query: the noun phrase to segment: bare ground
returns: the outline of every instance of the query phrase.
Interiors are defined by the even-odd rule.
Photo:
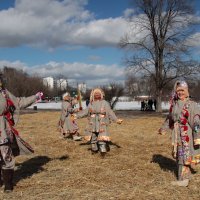
[[[194,166],[194,175],[188,188],[182,188],[171,186],[170,182],[176,179],[176,164],[171,155],[170,134],[163,136],[158,135],[157,131],[165,116],[151,112],[129,111],[125,112],[119,111],[115,113],[124,120],[122,125],[118,125],[114,123],[110,124],[110,129],[112,140],[111,150],[103,160],[99,154],[93,156],[88,149],[91,147],[83,142],[75,142],[68,140],[60,139],[56,126],[60,115],[60,111],[38,111],[36,112],[26,112],[26,114],[22,114],[17,128],[20,132],[22,137],[34,147],[35,153],[30,156],[20,156],[16,158],[16,163],[15,176],[14,180],[15,184],[14,191],[9,194],[0,193],[0,199],[45,200],[72,200],[76,199],[85,200],[127,200],[163,200],[167,199],[174,200],[179,199],[186,200],[199,199],[200,195],[200,166]],[[87,119],[79,119],[80,132],[83,133]]]

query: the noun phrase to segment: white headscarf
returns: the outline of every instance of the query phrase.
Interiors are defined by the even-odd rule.
[[[63,94],[62,96],[63,100],[65,97],[70,97],[70,93],[67,92]]]
[[[178,82],[177,80],[174,86],[174,90],[176,93],[177,89],[178,88],[182,88],[185,92],[186,97],[189,97],[188,85],[186,81],[182,80],[178,80]]]
[[[90,102],[94,101],[94,95],[97,91],[98,92],[101,94],[101,100],[104,99],[105,95],[104,91],[100,88],[96,88],[92,90],[90,96]]]

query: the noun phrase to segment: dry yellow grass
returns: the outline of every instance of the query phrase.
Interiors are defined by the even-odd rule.
[[[188,188],[184,188],[170,186],[170,182],[176,179],[176,166],[175,162],[171,157],[170,135],[160,136],[156,133],[163,120],[163,116],[141,112],[128,112],[127,116],[124,112],[117,112],[118,117],[122,117],[124,121],[122,125],[111,124],[109,129],[111,133],[113,145],[111,145],[111,150],[103,160],[99,154],[93,156],[88,149],[90,145],[80,145],[84,142],[76,142],[60,139],[59,134],[56,127],[60,113],[56,111],[40,111],[36,113],[21,115],[19,123],[17,128],[20,132],[22,137],[34,147],[35,153],[30,156],[21,156],[16,158],[15,181],[16,185],[12,194],[8,194],[0,193],[0,199],[5,199],[39,200],[43,199],[48,200],[72,200],[76,199],[85,200],[105,200],[109,199],[132,200],[161,200],[168,199],[172,200],[179,199],[185,200],[190,199],[198,200],[200,196],[200,179],[199,166],[194,167],[197,171],[192,180]],[[87,122],[86,118],[78,120],[78,122],[82,133]]]

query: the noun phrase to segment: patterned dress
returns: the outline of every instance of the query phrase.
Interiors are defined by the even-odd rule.
[[[96,101],[90,102],[88,106],[85,110],[81,111],[76,114],[77,118],[79,118],[87,116],[88,118],[88,124],[85,131],[85,139],[88,141],[90,141],[93,133],[98,133],[97,141],[110,141],[110,135],[108,129],[108,125],[110,124],[110,120],[116,122],[118,118],[117,118],[115,114],[110,107],[109,103],[107,101],[103,100],[98,100]]]
[[[178,167],[178,180],[182,180],[190,178],[190,164],[196,164],[200,163],[200,110],[196,102],[192,101],[188,98],[184,101],[178,100],[174,101],[170,108],[168,119],[164,125],[164,127],[169,126],[172,128],[172,136],[173,154],[177,161]]]
[[[77,134],[79,129],[78,124],[77,124],[73,114],[74,113],[73,102],[69,101],[63,101],[62,104],[61,114],[59,122],[59,128],[62,134],[65,136]]]

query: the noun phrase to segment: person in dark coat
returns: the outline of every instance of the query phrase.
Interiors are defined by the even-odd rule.
[[[141,111],[144,111],[145,107],[145,103],[143,99],[141,102]]]
[[[156,111],[157,106],[157,102],[155,98],[153,102],[153,104]]]
[[[87,108],[90,102],[89,99],[86,99],[86,106]]]
[[[153,109],[153,101],[154,100],[150,99],[148,101],[148,110],[152,111]]]

